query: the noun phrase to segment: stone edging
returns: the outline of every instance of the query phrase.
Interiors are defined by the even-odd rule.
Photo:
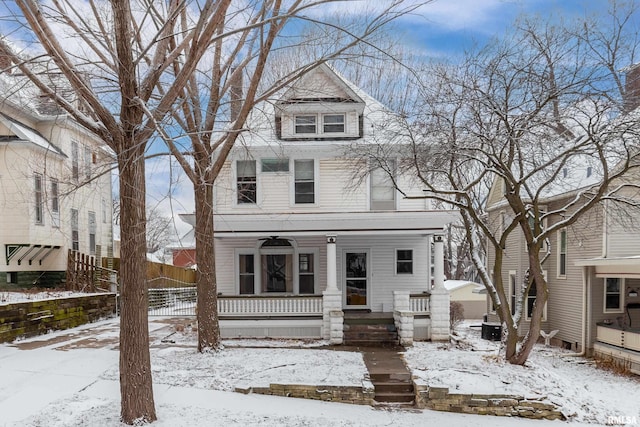
[[[419,385],[414,382],[414,388],[416,392],[416,407],[421,408],[426,408],[434,410],[450,412],[487,415],[520,417],[533,419],[566,420],[566,418],[556,406],[538,399],[526,398],[522,396],[502,395],[472,394],[449,393],[448,387],[431,387],[427,385]]]
[[[245,394],[254,393],[258,394],[280,396],[301,398],[354,404],[374,405],[374,389],[373,384],[368,381],[363,381],[363,387],[353,386],[310,385],[288,384],[270,384],[269,387],[236,387],[234,391]]]

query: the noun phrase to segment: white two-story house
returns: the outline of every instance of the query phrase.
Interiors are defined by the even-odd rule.
[[[407,195],[422,196],[422,188],[408,176],[394,175],[393,166],[398,159],[388,158],[383,169],[353,154],[366,144],[381,144],[382,133],[377,134],[378,124],[392,120],[392,116],[381,104],[335,73],[330,67],[323,65],[301,78],[274,103],[261,105],[255,109],[247,126],[249,130],[236,145],[215,185],[215,245],[218,289],[221,300],[237,295],[253,302],[281,296],[289,303],[297,297],[306,305],[318,300],[315,311],[323,311],[326,323],[328,309],[346,313],[353,311],[390,314],[404,304],[398,294],[405,295],[407,305],[412,294],[413,307],[432,290],[432,282],[441,282],[432,271],[434,264],[442,263],[441,237],[444,225],[452,221],[452,211],[432,210],[429,200],[422,198],[408,199],[395,189],[394,182]],[[284,333],[273,332],[277,325],[264,318],[259,323],[263,335],[327,336],[328,324],[283,321]],[[431,324],[425,323],[422,328],[416,327],[416,338],[431,338]],[[225,335],[239,335],[246,332],[234,328]],[[193,215],[182,215],[186,222],[194,223]],[[448,335],[448,301],[445,315]],[[220,303],[222,320],[225,315],[224,305]],[[428,300],[422,311],[429,311]]]
[[[0,54],[0,245],[3,255],[0,264],[0,289],[61,286],[65,278],[69,249],[99,258],[112,252],[112,194],[109,156],[100,141],[69,117],[61,112],[19,73]]]

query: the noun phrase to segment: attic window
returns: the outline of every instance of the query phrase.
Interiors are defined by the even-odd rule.
[[[300,115],[295,117],[295,134],[316,134],[316,115]]]
[[[589,177],[592,175],[592,167],[590,166],[587,167],[586,176]]]
[[[344,133],[345,129],[345,118],[344,114],[328,114],[323,116],[323,133]]]
[[[563,178],[566,178],[568,175],[568,170],[567,168],[563,168],[562,172]]]

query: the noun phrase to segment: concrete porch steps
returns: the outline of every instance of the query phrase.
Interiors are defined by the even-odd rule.
[[[378,346],[383,347],[395,346],[399,343],[397,331],[392,317],[379,314],[350,314],[345,313],[344,326],[344,344],[347,345],[361,347],[374,347]]]
[[[377,348],[363,349],[363,358],[369,372],[370,380],[374,386],[375,394],[375,402],[382,404],[391,404],[403,406],[413,406],[415,399],[415,393],[411,375],[400,355],[401,347],[397,346],[392,348]]]

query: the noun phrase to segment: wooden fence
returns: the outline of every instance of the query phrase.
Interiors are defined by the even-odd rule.
[[[70,291],[87,292],[96,292],[96,262],[95,257],[84,254],[73,250],[69,250],[68,253],[67,269],[66,274],[66,283],[65,288]]]
[[[196,270],[184,268],[165,264],[147,261],[146,277],[150,288],[185,287],[193,286],[196,281]],[[113,258],[112,269],[119,271],[120,263],[120,258]],[[108,259],[103,258],[102,263],[106,269]]]

